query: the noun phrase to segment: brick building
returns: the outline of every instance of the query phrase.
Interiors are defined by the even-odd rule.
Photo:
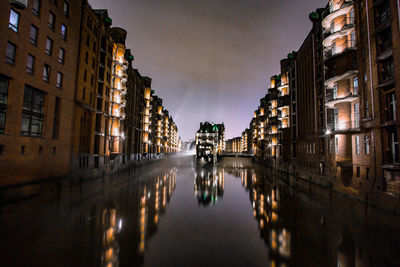
[[[12,6],[5,0],[1,0],[0,31],[2,37],[0,43],[0,105],[0,160],[1,186],[25,183],[52,176],[63,176],[69,174],[71,149],[72,143],[71,137],[74,108],[74,97],[79,45],[78,39],[81,22],[81,1],[74,0],[62,1],[28,1],[28,5],[24,8]]]

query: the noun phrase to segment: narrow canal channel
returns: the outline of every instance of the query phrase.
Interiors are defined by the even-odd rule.
[[[249,159],[227,158],[219,162],[217,166],[198,166],[192,157],[170,157],[147,166],[111,177],[106,177],[74,185],[65,182],[49,185],[43,194],[17,203],[2,205],[0,216],[0,255],[4,266],[236,266],[400,266],[399,217],[366,208],[363,204],[344,199],[331,200],[319,197],[318,191],[303,192],[276,179],[271,171],[253,163]]]

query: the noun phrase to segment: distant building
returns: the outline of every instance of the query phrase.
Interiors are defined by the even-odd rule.
[[[200,127],[196,134],[196,153],[198,157],[209,156],[215,154],[222,154],[225,150],[225,128],[224,124],[215,124],[207,122],[203,122],[205,123],[200,123]]]
[[[240,137],[235,137],[237,138],[233,138],[226,141],[226,152],[229,153],[242,153],[242,138]]]

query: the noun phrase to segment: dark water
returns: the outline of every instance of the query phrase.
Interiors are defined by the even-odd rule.
[[[209,166],[201,167],[194,165],[191,157],[175,157],[117,176],[94,180],[73,186],[66,183],[50,185],[41,196],[2,207],[0,215],[0,246],[1,266],[222,266],[400,266],[399,218],[368,209],[358,203],[339,199],[332,201],[317,197],[319,192],[302,193],[300,189],[292,188],[280,182],[266,169],[257,168],[247,159],[225,159],[216,167]]]

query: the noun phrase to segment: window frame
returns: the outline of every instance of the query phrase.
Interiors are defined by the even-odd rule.
[[[19,32],[19,27],[20,13],[18,13],[15,9],[11,8],[10,10],[9,21],[8,21],[9,23],[8,28],[17,33]],[[17,17],[16,25],[14,24],[12,24],[11,20],[13,12],[14,13],[15,13]]]
[[[53,40],[51,38],[47,37],[46,40],[45,48],[45,52],[48,56],[52,56],[53,44]],[[47,46],[48,46],[48,40],[50,45],[49,49]]]
[[[56,15],[51,11],[49,11],[48,26],[48,27],[54,31],[55,27],[55,25]],[[52,21],[50,21],[50,19],[52,16]]]
[[[43,69],[43,81],[49,83],[50,81],[51,70],[51,66],[49,64],[45,63]],[[47,69],[47,76],[45,76],[45,72]]]
[[[30,45],[31,44],[35,46],[37,46],[38,36],[38,31],[39,31],[38,27],[37,27],[33,24],[31,24],[29,38]],[[32,29],[36,31],[35,34],[34,38],[32,38]]]
[[[11,65],[13,66],[15,65],[16,55],[17,46],[13,43],[9,41],[8,40],[6,47],[6,55],[5,59],[6,63]],[[8,53],[9,49],[9,47],[12,47],[13,49],[12,57],[9,57]]]
[[[68,30],[67,26],[63,23],[62,25],[61,23],[61,39],[65,41],[66,41],[67,37],[67,34]]]
[[[25,86],[23,107],[22,110],[21,133],[21,135],[26,136],[39,137],[43,136],[44,111],[46,95],[46,93],[26,84]],[[36,132],[33,132],[33,127],[38,124],[40,125],[40,130]],[[24,118],[28,120],[27,131],[23,130],[24,128]],[[34,101],[39,100],[39,104]],[[36,107],[37,106],[40,108],[36,109]]]
[[[65,59],[65,49],[61,47],[59,49],[58,61],[59,63],[64,65]],[[62,57],[59,56],[62,54]]]
[[[63,6],[63,12],[64,16],[68,18],[69,17],[70,9],[70,4],[66,1],[64,1]]]
[[[28,53],[27,58],[26,72],[31,75],[35,74],[34,73],[35,60],[36,60],[35,56],[31,55],[33,54]],[[32,58],[32,64],[31,68],[29,65],[28,67],[29,59],[30,58]]]
[[[41,0],[33,0],[32,11],[33,14],[37,16],[40,16],[41,2]],[[38,6],[36,10],[35,6],[35,4],[36,2]]]
[[[63,73],[59,72],[57,72],[56,85],[57,88],[62,89],[63,81]]]

